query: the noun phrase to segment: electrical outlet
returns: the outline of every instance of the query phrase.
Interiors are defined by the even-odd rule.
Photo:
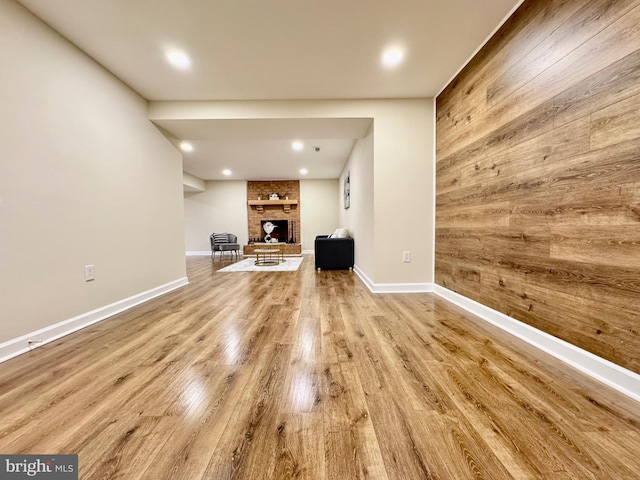
[[[411,252],[409,251],[403,251],[403,262],[406,263],[410,263],[411,259]]]
[[[93,281],[95,278],[95,274],[94,265],[86,265],[85,268],[85,281]]]

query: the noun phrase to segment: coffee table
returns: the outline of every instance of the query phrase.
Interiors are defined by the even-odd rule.
[[[255,265],[260,266],[268,266],[277,265],[284,261],[283,248],[279,245],[275,245],[267,247],[253,250],[256,255]]]

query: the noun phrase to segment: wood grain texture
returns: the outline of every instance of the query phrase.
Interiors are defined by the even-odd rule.
[[[580,2],[584,5],[555,29],[556,25],[546,22],[543,26],[543,31],[552,33],[536,44],[529,42],[525,43],[530,50],[519,56],[512,66],[505,68],[489,86],[487,90],[487,101],[492,105],[512,95],[526,83],[544,72],[585,43],[629,11],[634,5],[634,0],[591,0],[586,2]],[[567,12],[567,7],[555,10],[557,17],[564,18],[563,12]]]
[[[399,479],[640,479],[640,410],[638,404],[430,294],[371,294],[351,271],[315,271],[312,257],[305,258],[298,272],[260,272],[218,273],[222,263],[203,256],[188,258],[189,285],[0,365],[0,451],[4,453],[78,453],[81,479],[99,479]],[[532,315],[554,308],[554,300],[568,306],[567,294],[549,299],[540,288],[517,307],[533,304]],[[477,274],[477,281],[501,282],[503,291],[518,291],[526,277],[505,269],[500,278]],[[601,319],[598,327],[607,334],[616,327]],[[632,322],[632,311],[626,311],[626,320]]]
[[[640,2],[636,0],[610,1],[569,1],[527,0],[436,100],[436,280],[437,283],[640,374],[640,166]]]
[[[519,29],[502,28],[487,43],[487,47],[481,50],[469,63],[469,68],[464,69],[438,97],[444,107],[436,112],[438,122],[446,124],[448,128],[438,132],[437,155],[443,158],[459,149],[461,145],[467,145],[491,132],[496,124],[502,124],[513,119],[513,115],[501,104],[490,110],[486,108],[486,91],[490,83],[502,72],[508,69],[518,61],[519,57],[511,53],[515,51],[527,51],[544,40],[549,28],[557,28],[582,6],[577,1],[569,4],[564,0],[551,0],[547,2],[526,2],[515,12],[510,21],[519,24]],[[474,128],[468,128],[470,122],[474,123]],[[527,22],[521,22],[520,18],[527,18]]]

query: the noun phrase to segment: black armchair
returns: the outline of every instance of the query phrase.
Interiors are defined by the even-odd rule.
[[[318,235],[315,240],[315,265],[317,270],[326,269],[352,269],[354,265],[354,242],[353,238],[331,238],[327,235]]]

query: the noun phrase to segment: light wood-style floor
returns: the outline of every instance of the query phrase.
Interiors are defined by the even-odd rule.
[[[0,365],[0,453],[79,453],[81,479],[354,479],[640,479],[640,405],[499,332],[483,329],[482,323],[431,294],[372,295],[351,271],[314,272],[312,257],[306,257],[299,272],[265,273],[217,273],[223,263],[205,258],[188,259],[190,285]]]

